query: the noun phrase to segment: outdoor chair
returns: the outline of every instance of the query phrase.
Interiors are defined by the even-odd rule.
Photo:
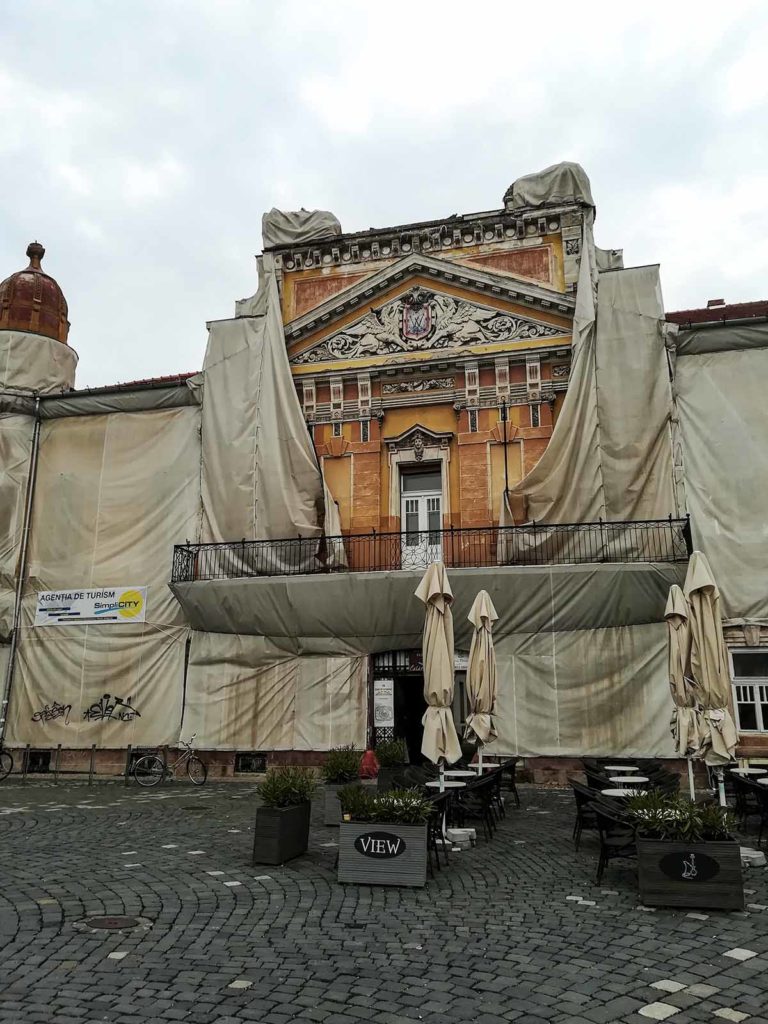
[[[445,859],[445,865],[448,866],[448,844],[444,842],[443,829],[443,822],[450,812],[451,793],[443,793],[430,797],[432,805],[432,812],[427,823],[427,841],[428,865],[430,877],[434,877],[433,862],[433,856],[437,870],[441,870],[440,857],[440,849],[442,848]]]
[[[745,828],[749,817],[761,814],[759,797],[764,788],[731,773],[730,780],[734,795],[735,809],[735,816],[740,827]]]
[[[581,836],[584,829],[591,830],[597,830],[597,822],[594,807],[595,795],[593,791],[574,779],[567,780],[572,788],[576,804],[576,817],[572,837],[577,851],[579,848]]]
[[[768,826],[768,787],[761,786],[756,782],[747,779],[738,781],[745,787],[746,807],[746,813],[742,823],[746,824],[746,819],[751,816],[759,815],[758,847],[762,843],[763,832]]]
[[[520,759],[517,757],[505,760],[501,765],[502,775],[506,776],[508,788],[511,792],[515,801],[516,807],[520,808],[520,799],[516,784],[516,769]]]
[[[595,880],[595,884],[600,884],[605,868],[611,859],[636,857],[635,833],[632,825],[611,807],[596,800],[593,805],[595,814],[600,845],[600,851]]]
[[[453,809],[458,827],[463,827],[468,816],[479,818],[482,824],[485,838],[490,841],[494,834],[496,826],[496,820],[493,802],[493,789],[495,785],[493,778],[480,778],[476,781],[471,781],[464,789],[456,791],[457,795],[453,805]]]

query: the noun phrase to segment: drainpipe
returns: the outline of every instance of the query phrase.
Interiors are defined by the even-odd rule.
[[[6,727],[8,705],[10,698],[14,674],[24,582],[25,580],[33,501],[36,480],[39,446],[40,424],[40,400],[38,396],[35,401],[35,419],[33,431],[29,475],[27,485],[18,576],[16,588],[14,612],[9,658],[3,688],[2,702],[0,706],[0,748],[1,750]]]
[[[508,469],[507,446],[507,422],[508,416],[506,399],[502,399],[501,406],[501,419],[504,425],[504,439],[503,443],[504,451],[505,492],[505,499],[507,498],[509,489],[508,482]]]

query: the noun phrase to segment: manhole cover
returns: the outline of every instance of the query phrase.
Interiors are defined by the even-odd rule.
[[[142,924],[141,920],[134,917],[122,916],[104,916],[100,917],[92,917],[85,920],[84,924],[90,928],[104,930],[119,930],[136,928]]]

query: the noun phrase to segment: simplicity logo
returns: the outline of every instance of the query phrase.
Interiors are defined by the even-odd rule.
[[[120,617],[130,619],[134,618],[141,614],[143,606],[143,598],[141,593],[136,590],[129,589],[121,592],[117,597],[114,603],[103,606],[97,606],[94,614],[99,615],[117,612]]]

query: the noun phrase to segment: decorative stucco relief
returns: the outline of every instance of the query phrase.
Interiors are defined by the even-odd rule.
[[[397,299],[367,313],[361,320],[291,360],[295,365],[343,359],[357,359],[375,355],[385,355],[418,350],[453,348],[469,344],[555,337],[562,336],[563,330],[546,324],[475,304],[443,294],[438,294],[416,287]]]

